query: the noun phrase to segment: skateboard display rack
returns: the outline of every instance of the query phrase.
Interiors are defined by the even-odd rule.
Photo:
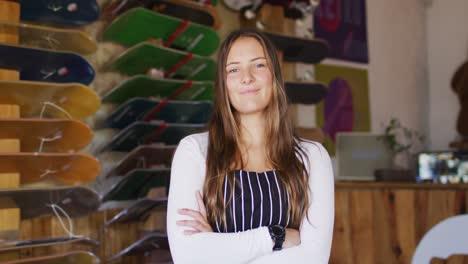
[[[0,122],[2,130],[0,134],[0,263],[39,263],[65,262],[96,263],[99,259],[88,245],[85,251],[72,251],[62,254],[52,255],[56,247],[82,244],[83,239],[72,239],[75,234],[72,226],[61,228],[51,237],[35,237],[26,227],[34,227],[34,219],[45,218],[51,223],[68,218],[73,226],[74,218],[87,216],[97,210],[101,202],[99,194],[85,185],[93,181],[100,173],[100,163],[96,158],[83,151],[92,141],[94,131],[82,120],[95,114],[100,106],[100,98],[88,85],[92,83],[95,75],[94,67],[82,56],[93,53],[96,49],[96,43],[85,33],[78,29],[65,29],[60,26],[77,26],[91,23],[97,19],[99,9],[95,1],[82,1],[63,9],[57,1],[54,6],[48,5],[43,1],[6,1],[0,0]],[[26,250],[42,250],[43,254],[32,254],[30,259],[23,257]]]
[[[104,173],[106,177],[97,185],[102,186],[113,186],[101,189],[103,208],[118,208],[115,217],[106,220],[106,226],[111,229],[123,223],[137,225],[141,233],[117,252],[106,256],[107,261],[122,261],[137,258],[142,262],[147,261],[162,262],[171,261],[165,229],[165,216],[170,170],[170,163],[177,144],[184,136],[201,131],[205,126],[211,113],[216,63],[211,57],[217,49],[220,39],[216,30],[221,23],[215,7],[185,0],[172,0],[152,1],[128,1],[122,5],[117,1],[109,1],[108,5],[103,6],[104,19],[108,22],[99,37],[104,42],[118,43],[125,49],[104,64],[103,70],[109,72],[118,72],[126,77],[103,94],[102,101],[107,111],[105,117],[95,125],[97,134],[109,130],[115,131],[92,150],[100,157],[117,153],[123,153]],[[161,25],[157,28],[147,27],[148,24]]]

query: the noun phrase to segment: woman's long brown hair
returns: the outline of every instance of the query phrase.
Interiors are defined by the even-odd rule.
[[[309,178],[306,168],[307,155],[299,144],[300,140],[295,135],[293,125],[288,115],[288,103],[284,88],[284,84],[280,66],[276,51],[272,43],[260,32],[254,29],[242,29],[233,32],[227,36],[220,48],[218,55],[217,74],[215,82],[215,94],[212,117],[208,125],[209,137],[206,177],[204,183],[204,200],[207,210],[208,220],[213,227],[217,223],[226,228],[226,211],[223,194],[223,181],[226,174],[230,186],[234,187],[234,178],[233,169],[244,169],[244,162],[240,153],[241,136],[239,117],[229,101],[226,84],[226,69],[227,57],[231,47],[237,39],[246,37],[256,39],[262,46],[266,56],[268,65],[273,77],[273,90],[271,100],[265,110],[266,123],[265,134],[267,150],[267,157],[271,165],[276,169],[279,180],[284,184],[289,194],[290,206],[287,211],[290,215],[290,222],[289,227],[299,228],[301,222],[307,214],[309,201],[308,189],[309,185]],[[229,197],[227,203],[233,198]]]

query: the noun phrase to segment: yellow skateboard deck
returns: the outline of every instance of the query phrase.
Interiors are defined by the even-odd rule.
[[[50,180],[65,184],[81,184],[89,182],[95,179],[100,174],[100,163],[96,158],[82,153],[0,153],[0,173],[20,173],[21,184]]]
[[[99,96],[92,90],[86,86],[78,83],[52,83],[42,82],[20,81],[0,80],[0,104],[16,104],[20,106],[21,117],[27,117],[39,115],[44,106],[44,103],[49,102],[54,104],[60,107],[67,112],[70,116],[59,110],[50,106],[46,108],[45,114],[60,118],[71,117],[80,119],[85,118],[94,114],[99,110],[101,104]]]
[[[0,139],[9,139],[14,138],[20,140],[21,148],[21,152],[73,152],[84,148],[92,141],[93,133],[91,129],[87,125],[80,121],[67,119],[0,119]]]
[[[19,38],[19,44],[25,46],[36,47],[60,51],[66,51],[79,53],[84,55],[94,53],[97,49],[97,44],[93,41],[91,37],[82,31],[73,29],[62,29],[51,27],[8,21],[0,21],[0,33],[11,34],[18,34]]]

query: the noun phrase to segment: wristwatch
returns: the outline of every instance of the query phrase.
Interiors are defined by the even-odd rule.
[[[274,243],[273,251],[278,251],[282,249],[283,242],[285,241],[285,237],[286,235],[285,231],[286,231],[284,227],[280,225],[274,225],[268,227],[270,235]]]

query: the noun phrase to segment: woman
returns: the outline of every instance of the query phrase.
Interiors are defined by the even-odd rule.
[[[172,257],[175,263],[328,263],[333,229],[334,211],[334,180],[328,153],[319,143],[301,140],[294,136],[293,127],[287,115],[287,101],[280,67],[275,48],[262,33],[252,29],[233,31],[222,43],[219,54],[213,114],[207,132],[186,137],[180,142],[173,159],[167,215],[167,228]]]

